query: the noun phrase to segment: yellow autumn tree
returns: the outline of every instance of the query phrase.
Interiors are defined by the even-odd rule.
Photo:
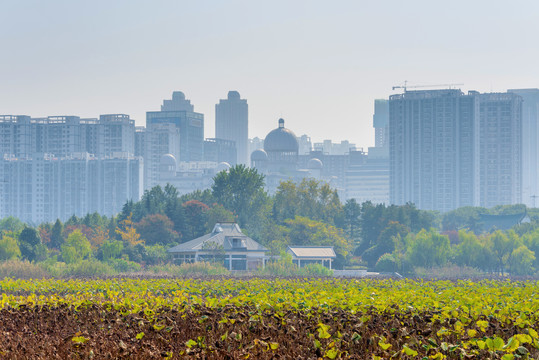
[[[116,233],[120,234],[122,240],[132,246],[135,246],[139,244],[143,244],[145,241],[140,239],[140,235],[137,231],[132,220],[132,212],[126,219],[120,222],[120,226],[116,227]]]
[[[88,240],[90,241],[93,251],[101,247],[108,238],[107,233],[103,227],[99,226],[95,228],[93,233],[91,237],[90,236]]]

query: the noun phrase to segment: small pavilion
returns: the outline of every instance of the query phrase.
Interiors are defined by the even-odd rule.
[[[317,263],[322,265],[332,270],[332,263],[336,258],[336,254],[332,246],[288,246],[287,253],[292,256],[292,261],[300,268],[305,266],[309,264]]]

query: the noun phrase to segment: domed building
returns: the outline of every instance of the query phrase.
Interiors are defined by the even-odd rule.
[[[311,158],[307,163],[307,169],[310,177],[318,180],[321,179],[323,164],[321,160],[317,158]]]
[[[264,150],[267,154],[268,159],[267,166],[267,170],[271,172],[276,172],[284,174],[290,174],[297,169],[299,145],[296,136],[293,131],[284,127],[284,119],[280,118],[278,122],[278,127],[270,132],[266,137],[264,141]]]
[[[173,177],[176,173],[177,162],[175,157],[171,154],[165,154],[161,156],[159,163],[159,176],[160,180],[161,178],[165,179]]]
[[[268,156],[266,152],[267,151],[265,151],[261,149],[257,149],[251,153],[250,159],[251,163],[251,167],[254,168],[258,169],[260,172],[265,173],[267,169]]]
[[[216,170],[216,172],[227,171],[231,168],[231,165],[227,162],[221,162],[217,165]]]

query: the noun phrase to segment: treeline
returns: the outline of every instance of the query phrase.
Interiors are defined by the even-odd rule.
[[[538,267],[536,253],[539,236],[538,215],[535,209],[527,209],[523,206],[502,206],[491,209],[466,207],[444,214],[419,210],[412,204],[397,206],[376,205],[369,202],[358,204],[354,199],[341,203],[336,190],[325,183],[307,179],[298,184],[291,181],[282,182],[273,196],[264,191],[264,176],[252,169],[239,165],[216,175],[211,189],[180,195],[173,186],[155,187],[146,191],[139,202],[127,202],[118,216],[107,217],[94,213],[81,218],[73,216],[64,223],[59,221],[31,226],[11,217],[0,221],[0,260],[21,259],[57,266],[71,266],[90,261],[101,263],[118,272],[137,271],[146,266],[158,266],[171,262],[166,249],[209,233],[217,221],[237,221],[245,233],[268,248],[272,255],[279,255],[290,245],[333,245],[338,256],[335,267],[356,267],[413,274],[415,269],[455,265],[475,268],[485,272],[503,273],[507,271],[520,275],[534,274]],[[517,214],[527,211],[532,221],[510,231],[483,230],[480,214]]]
[[[344,266],[355,245],[345,230],[347,220],[336,191],[326,184],[312,180],[306,180],[300,184],[289,182],[282,183],[276,196],[269,196],[264,190],[264,177],[255,170],[239,165],[216,175],[212,188],[180,196],[174,186],[156,187],[146,191],[139,202],[128,201],[123,207],[121,213],[114,217],[107,217],[94,213],[81,218],[73,216],[64,223],[59,221],[31,226],[13,218],[7,218],[0,221],[0,260],[20,259],[51,264],[59,263],[70,265],[90,260],[99,261],[119,272],[140,270],[142,266],[163,264],[171,261],[166,249],[177,244],[191,240],[210,232],[216,222],[235,221],[239,223],[243,231],[269,248],[272,255],[278,255],[290,244],[333,245],[338,255],[337,266]]]

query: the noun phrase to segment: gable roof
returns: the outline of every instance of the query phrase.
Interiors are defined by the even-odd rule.
[[[297,258],[336,258],[336,254],[332,246],[288,246],[288,250]]]
[[[224,251],[267,251],[266,248],[254,240],[242,233],[237,223],[216,223],[212,232],[182,244],[180,244],[169,249],[167,251],[172,253],[181,252],[186,252],[203,251],[204,244],[212,242],[223,247]],[[233,239],[239,239],[237,240],[239,246],[234,246]]]
[[[524,213],[510,214],[497,215],[485,214],[480,214],[479,222],[482,230],[488,232],[494,230],[507,230],[511,228],[516,225],[520,224],[525,217],[527,212],[522,212]]]

